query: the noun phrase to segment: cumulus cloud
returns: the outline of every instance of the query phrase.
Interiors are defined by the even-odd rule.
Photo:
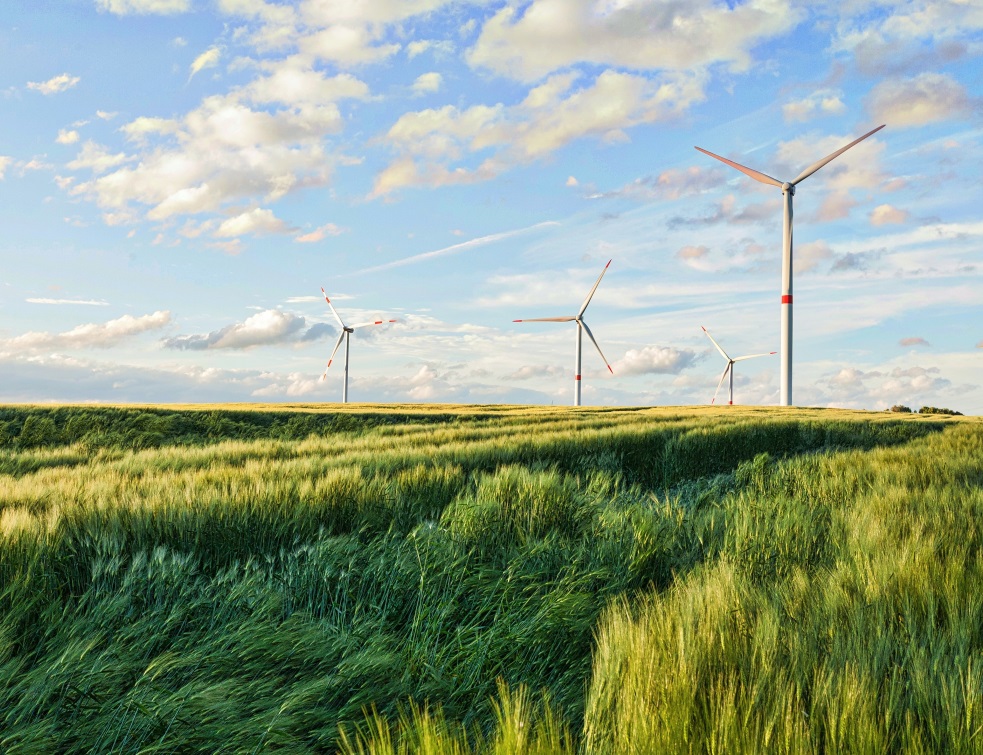
[[[866,75],[881,76],[937,69],[944,65],[972,56],[979,31],[983,28],[983,17],[977,4],[963,0],[908,0],[902,3],[878,3],[876,13],[871,12],[873,6],[866,2],[842,3],[831,6],[836,12],[836,28],[830,50],[835,54],[846,54],[851,65]]]
[[[310,232],[295,237],[294,241],[298,243],[315,243],[320,241],[329,236],[338,236],[345,232],[346,229],[340,227],[333,223],[328,223]]]
[[[130,133],[163,135],[163,142],[152,142],[134,156],[137,163],[74,187],[73,194],[93,198],[102,209],[120,209],[134,204],[146,206],[149,220],[164,220],[178,215],[214,212],[236,199],[261,197],[271,202],[298,188],[323,185],[331,174],[332,163],[322,143],[323,136],[339,131],[343,123],[336,104],[330,102],[314,106],[290,107],[272,112],[253,109],[246,103],[247,93],[237,92],[206,98],[199,107],[183,118],[177,126],[133,122]]]
[[[233,324],[207,334],[183,335],[165,339],[163,343],[166,348],[182,350],[238,349],[249,349],[257,346],[279,344],[295,340],[307,324],[304,317],[282,312],[278,310],[266,310],[253,315],[242,322]]]
[[[437,72],[429,72],[418,76],[411,87],[414,93],[419,95],[436,92],[440,90],[443,80],[441,74]]]
[[[68,168],[74,170],[88,169],[95,173],[100,174],[129,160],[125,153],[112,154],[106,147],[90,140],[84,143],[81,150],[74,160],[66,164]]]
[[[103,323],[91,323],[80,325],[63,333],[31,332],[0,342],[0,351],[8,355],[69,349],[110,348],[127,338],[164,327],[170,323],[171,316],[169,311],[157,311],[152,314],[136,317],[128,315]]]
[[[724,174],[720,169],[691,166],[685,169],[668,169],[655,176],[649,176],[637,179],[614,191],[592,194],[589,198],[623,197],[642,201],[661,200],[667,199],[672,200],[701,193],[717,187],[724,183]]]
[[[871,118],[899,127],[910,126],[914,127],[966,117],[973,111],[974,105],[963,86],[949,75],[936,73],[923,73],[911,79],[902,80],[892,79],[879,83],[865,98],[864,105]]]
[[[695,0],[685,3],[599,2],[592,0],[534,0],[522,9],[510,2],[486,22],[475,45],[467,54],[469,64],[529,82],[579,62],[636,70],[691,70],[721,62],[742,70],[750,64],[750,49],[760,42],[791,30],[797,23],[801,13],[782,0],[753,0],[737,5],[715,3],[710,0]]]
[[[835,257],[833,251],[825,241],[820,240],[799,245],[794,249],[793,259],[794,273],[801,274],[815,270],[822,263]]]
[[[27,88],[33,90],[38,91],[45,95],[50,95],[62,92],[72,88],[79,83],[80,77],[76,76],[72,76],[67,73],[63,73],[43,82],[27,82]]]
[[[0,155],[0,180],[4,179],[6,170],[8,169],[13,162],[13,158],[9,156]]]
[[[189,79],[202,70],[207,68],[216,67],[221,56],[221,49],[218,47],[212,47],[207,50],[196,57],[189,68]]]
[[[930,346],[929,342],[923,338],[919,337],[906,337],[908,338],[903,338],[899,341],[899,345],[903,347],[922,346]]]
[[[268,234],[285,233],[290,230],[286,223],[280,219],[276,218],[271,210],[262,208],[254,208],[254,209],[240,214],[223,221],[215,232],[215,237],[226,238],[236,237],[248,234]]]
[[[632,349],[627,351],[623,357],[612,365],[615,375],[672,374],[677,374],[692,364],[696,356],[694,351],[687,349],[679,350],[674,347],[656,346],[646,346],[641,349]]]
[[[564,377],[567,375],[567,370],[558,366],[552,365],[525,365],[509,375],[509,379],[516,380],[523,380]]]
[[[811,120],[816,117],[826,115],[840,115],[847,109],[841,99],[842,93],[827,89],[821,89],[800,100],[792,101],[782,106],[783,117],[786,122],[803,122]]]
[[[910,217],[909,211],[899,209],[889,204],[882,204],[873,209],[869,216],[872,225],[877,226],[892,224],[902,224],[908,221]]]
[[[79,139],[79,134],[77,130],[60,129],[57,135],[56,140],[57,143],[66,145],[76,143]]]
[[[110,12],[117,15],[146,14],[168,15],[189,11],[191,0],[96,0],[96,7],[101,10]]]
[[[653,79],[607,69],[585,86],[575,86],[579,77],[576,73],[557,74],[533,89],[519,105],[478,105],[462,110],[452,105],[404,114],[389,130],[384,140],[401,155],[377,176],[372,196],[381,197],[403,187],[452,185],[491,179],[515,165],[539,160],[572,142],[588,136],[603,140],[622,139],[626,128],[646,123],[671,120],[683,114],[694,103],[704,100],[704,74],[672,74]],[[476,167],[451,166],[476,152],[488,155]]]

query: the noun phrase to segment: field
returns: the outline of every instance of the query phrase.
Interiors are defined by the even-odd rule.
[[[983,752],[983,422],[975,418],[759,408],[611,409],[296,405],[289,407],[0,407],[0,752],[7,753],[486,753],[796,753]]]

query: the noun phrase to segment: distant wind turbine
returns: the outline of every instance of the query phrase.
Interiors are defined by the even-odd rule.
[[[793,181],[783,182],[703,149],[699,147],[694,147],[699,151],[721,161],[745,174],[754,180],[780,188],[784,199],[781,316],[781,330],[780,405],[788,406],[792,405],[792,241],[793,199],[796,185],[804,180],[846,151],[884,127],[883,124],[803,170]]]
[[[350,336],[356,329],[370,325],[375,325],[398,322],[394,319],[371,321],[350,326],[346,325],[331,303],[330,299],[322,286],[321,290],[328,305],[342,329],[338,339],[330,356],[325,370],[320,379],[322,381],[326,379],[327,371],[330,367],[343,339],[346,343],[342,403],[348,403],[348,397],[349,354],[350,350]]]
[[[613,370],[603,354],[597,342],[584,319],[583,315],[606,271],[611,264],[611,260],[609,260],[575,316],[571,316],[540,318],[518,319],[512,322],[577,322],[577,328],[575,368],[574,406],[581,406],[581,375],[582,353],[582,332],[586,333],[597,350],[608,369],[613,375]]]
[[[733,405],[733,396],[734,374],[733,366],[735,362],[765,356],[773,355],[778,352],[772,352],[749,355],[731,358],[720,346],[705,327],[701,326],[704,332],[727,362],[727,364],[719,380],[711,401],[711,404],[715,403],[715,399],[720,387],[724,380],[729,374],[730,378],[729,385],[729,405]]]

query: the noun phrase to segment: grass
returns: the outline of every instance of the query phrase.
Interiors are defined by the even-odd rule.
[[[980,517],[983,510],[983,424],[974,418],[774,409],[559,409],[504,407],[352,407],[0,407],[0,752],[618,753],[635,752],[983,752],[983,606]]]

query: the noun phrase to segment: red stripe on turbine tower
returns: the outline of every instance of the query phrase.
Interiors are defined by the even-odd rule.
[[[782,295],[781,300],[782,304],[791,304],[793,299],[792,295]]]
[[[579,374],[575,376],[575,380],[580,381],[581,379],[581,374],[580,376]]]

